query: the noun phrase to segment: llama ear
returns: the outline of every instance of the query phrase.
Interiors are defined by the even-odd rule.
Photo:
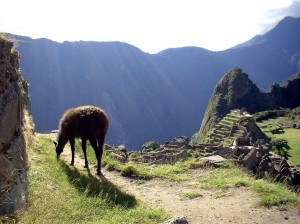
[[[58,143],[55,141],[53,141],[53,142],[55,146],[56,147]]]

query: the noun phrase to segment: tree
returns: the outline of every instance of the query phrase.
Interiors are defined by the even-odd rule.
[[[288,145],[288,141],[284,139],[275,139],[271,141],[272,150],[276,152],[279,156],[284,157],[285,159],[289,159],[287,158],[290,157],[289,153],[288,151],[292,148]]]

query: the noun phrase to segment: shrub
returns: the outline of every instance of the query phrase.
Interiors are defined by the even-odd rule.
[[[130,165],[125,167],[124,168],[121,172],[121,175],[127,177],[133,176],[137,174],[137,171],[134,166]]]
[[[277,115],[276,111],[262,111],[264,112],[259,112],[254,115],[254,117],[255,121],[260,122],[264,120],[266,120],[272,118],[276,118],[277,116]]]
[[[274,139],[271,141],[272,149],[273,150],[280,156],[286,158],[284,159],[288,159],[288,157],[290,157],[289,153],[288,151],[292,148],[289,145],[287,140],[285,139]]]

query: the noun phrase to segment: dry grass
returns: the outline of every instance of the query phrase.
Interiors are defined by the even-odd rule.
[[[29,113],[29,111],[25,108],[23,111],[23,124],[22,131],[24,136],[26,147],[27,148],[31,148],[35,146],[35,127],[32,118]]]

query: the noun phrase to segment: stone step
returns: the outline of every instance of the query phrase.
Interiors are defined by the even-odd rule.
[[[233,135],[231,136],[238,137],[243,137],[245,135],[238,133],[233,133]]]
[[[232,125],[227,124],[223,123],[221,125],[223,126],[221,128],[225,130],[230,130],[232,126]]]
[[[240,116],[235,114],[227,114],[227,117],[235,118],[236,119],[240,119]]]
[[[228,131],[223,129],[214,129],[214,132],[212,133],[217,134],[224,135],[228,135]]]
[[[223,121],[222,119],[220,123],[223,124],[229,125],[232,126],[233,124],[233,122],[225,119],[223,119]]]
[[[224,141],[224,143],[228,145],[232,145],[232,144],[234,140],[235,139],[229,138],[225,138]]]
[[[213,136],[214,137],[218,137],[216,138],[222,139],[227,136],[223,134],[214,133]]]
[[[231,122],[235,123],[239,121],[239,118],[226,117],[226,120]]]

